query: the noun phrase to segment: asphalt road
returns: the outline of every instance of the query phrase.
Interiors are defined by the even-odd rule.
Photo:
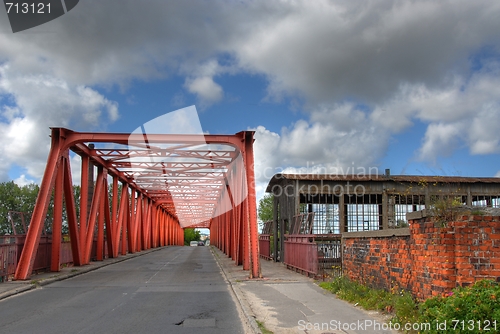
[[[169,247],[105,267],[92,272],[52,284],[0,301],[0,332],[5,333],[218,333],[245,333],[235,302],[215,260],[208,247]]]

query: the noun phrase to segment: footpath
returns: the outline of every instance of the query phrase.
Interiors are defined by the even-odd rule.
[[[319,287],[314,280],[286,268],[283,264],[265,260],[261,260],[262,279],[249,279],[248,271],[243,271],[241,266],[236,266],[233,261],[215,247],[210,247],[224,274],[242,307],[244,313],[256,333],[261,333],[256,322],[260,323],[268,330],[276,334],[288,334],[299,333],[316,334],[353,333],[368,333],[379,334],[398,333],[394,330],[391,331],[386,318],[377,312],[371,312],[363,310],[335,297],[332,293]]]
[[[311,334],[364,333],[383,334],[396,333],[398,332],[384,329],[388,327],[384,319],[378,312],[368,312],[336,298],[333,294],[320,288],[313,279],[289,270],[282,264],[261,260],[263,279],[248,279],[249,271],[243,271],[241,266],[236,266],[232,260],[214,246],[210,248],[220,268],[242,310],[244,319],[254,333],[261,333],[257,321],[274,334],[285,334],[304,333]],[[81,267],[70,267],[62,268],[60,272],[50,272],[33,275],[30,280],[22,281],[11,281],[0,283],[0,300],[45,285],[89,272],[99,268],[159,250],[156,248],[132,254],[128,254],[115,259],[107,259]]]

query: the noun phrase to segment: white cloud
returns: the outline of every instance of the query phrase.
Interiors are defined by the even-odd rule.
[[[375,127],[366,114],[351,103],[330,105],[323,105],[311,111],[311,117],[309,121],[301,120],[294,124],[292,128],[283,131],[279,149],[283,156],[283,162],[291,166],[305,166],[307,161],[309,165],[340,166],[373,166],[384,150],[389,137],[387,131]]]
[[[41,72],[48,73],[72,83],[92,85],[106,83],[123,85],[133,79],[159,78],[177,72],[193,80],[197,78],[212,78],[223,71],[260,73],[268,78],[270,96],[299,93],[316,102],[330,102],[350,96],[379,102],[390,97],[402,83],[424,83],[432,87],[441,85],[443,78],[451,72],[466,74],[469,70],[465,65],[472,52],[485,45],[498,45],[497,33],[500,27],[497,17],[500,13],[500,5],[487,0],[471,1],[463,0],[431,2],[427,1],[399,1],[387,0],[370,3],[346,1],[248,1],[238,2],[216,1],[208,3],[204,1],[186,2],[149,1],[147,6],[139,6],[132,0],[106,1],[88,0],[71,13],[27,33],[15,34],[1,34],[0,39],[0,58],[13,60],[13,66],[25,73]],[[2,28],[8,30],[5,14],[1,13]],[[218,58],[229,64],[222,66]],[[120,8],[120,15],[115,15],[116,8]]]
[[[309,110],[310,119],[300,120],[290,127],[284,128],[280,134],[272,133],[262,127],[257,128],[256,143],[256,160],[263,159],[265,165],[256,167],[261,176],[262,169],[293,172],[344,172],[349,168],[378,168],[377,163],[383,156],[392,136],[409,128],[415,120],[428,124],[421,146],[416,153],[418,160],[435,163],[439,157],[450,156],[456,149],[468,147],[471,154],[492,154],[500,152],[500,75],[500,71],[477,72],[467,79],[456,76],[445,87],[433,90],[422,84],[412,85],[402,85],[393,98],[380,105],[376,104],[371,107],[361,106],[348,102],[337,104],[323,104]],[[274,174],[268,173],[260,182],[267,182]]]
[[[269,131],[263,126],[258,126],[255,130],[254,154],[255,166],[255,176],[257,182],[268,182],[273,175],[280,171],[280,157],[278,147],[281,139],[279,134]]]
[[[426,84],[402,85],[394,97],[379,105],[375,105],[370,117],[375,126],[384,128],[391,134],[402,132],[412,125],[415,120],[428,125],[420,150],[416,152],[418,159],[435,163],[439,156],[447,156],[452,154],[456,148],[468,148],[471,154],[492,154],[500,152],[500,69],[496,66],[488,66],[468,76],[454,76],[449,80],[447,85],[437,88],[431,88]]]
[[[22,187],[30,184],[35,183],[35,181],[26,177],[26,175],[22,174],[22,175],[14,180],[14,184],[15,182],[18,186]]]
[[[39,179],[43,173],[50,145],[50,127],[71,127],[77,130],[84,131],[91,127],[98,128],[117,119],[118,115],[118,107],[116,103],[108,100],[96,91],[88,87],[82,86],[73,86],[62,80],[46,75],[18,75],[9,64],[0,65],[0,96],[8,97],[15,106],[4,106],[0,111],[0,116],[5,121],[0,123],[0,163],[1,167],[0,174],[1,180],[7,180],[6,172],[13,163],[26,169],[29,175]]]
[[[437,156],[449,156],[457,148],[461,127],[459,124],[441,124],[431,124],[427,129],[422,147],[420,149],[419,155],[421,159],[426,160],[435,161]]]
[[[95,90],[94,85],[119,85],[125,88],[132,80],[150,80],[176,75],[184,76],[184,89],[196,95],[202,105],[208,106],[227,98],[218,76],[242,73],[261,75],[266,78],[268,98],[278,100],[287,96],[297,97],[304,102],[308,116],[278,134],[259,127],[257,136],[269,146],[256,149],[264,153],[277,152],[262,164],[296,167],[308,162],[321,166],[374,165],[385,152],[390,137],[407,129],[417,120],[429,125],[418,154],[420,159],[431,161],[457,147],[467,146],[472,154],[489,154],[499,152],[500,61],[494,57],[482,63],[479,70],[471,66],[475,57],[482,58],[486,46],[499,53],[500,3],[486,0],[405,1],[383,0],[375,2],[331,1],[241,1],[187,2],[151,0],[145,7],[132,0],[87,0],[63,17],[24,33],[0,35],[0,92],[15,102],[3,105],[0,127],[0,180],[5,178],[8,166],[15,162],[30,169],[30,175],[40,177],[38,164],[43,165],[48,148],[38,146],[47,142],[48,126],[67,126],[96,127],[104,121],[113,122],[119,117],[117,105]],[[9,31],[6,14],[0,10],[0,31]]]
[[[351,103],[329,106],[323,105],[317,109],[311,111],[310,120],[300,120],[288,128],[283,128],[280,134],[274,133],[261,126],[255,128],[255,150],[257,189],[264,189],[274,174],[279,173],[312,173],[325,174],[376,173],[378,169],[377,161],[383,154],[388,143],[389,135],[384,128],[377,128],[364,112],[359,110]]]
[[[467,139],[472,154],[492,154],[500,152],[500,100],[494,104],[492,100],[492,104],[482,106],[472,118],[471,124],[467,127]]]
[[[72,181],[73,185],[81,185],[81,172],[82,168],[81,163],[81,157],[78,155],[74,154],[74,155],[70,157],[70,162]]]
[[[214,82],[212,78],[206,76],[204,77],[200,77],[193,79],[188,79],[185,85],[189,92],[197,95],[200,99],[202,105],[209,105],[216,102],[220,101],[223,97],[223,90],[221,86]]]
[[[334,2],[320,1],[311,2],[298,1],[281,3],[269,11],[274,19],[263,18],[247,39],[242,39],[236,50],[242,64],[267,75],[270,80],[269,93],[273,95],[299,92],[316,101],[330,101],[349,96],[378,102],[390,97],[402,83],[425,83],[432,86],[440,85],[443,78],[451,71],[468,72],[467,66],[458,66],[466,62],[470,51],[492,41],[499,26],[492,13],[499,13],[500,7],[485,2],[480,3],[442,1],[438,2],[411,1],[380,1],[368,4],[363,2],[339,1]]]

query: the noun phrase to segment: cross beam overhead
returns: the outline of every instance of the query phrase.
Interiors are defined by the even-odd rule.
[[[184,245],[183,229],[189,227],[210,228],[211,244],[218,247],[246,270],[250,270],[250,277],[260,277],[253,151],[253,131],[243,131],[233,135],[226,135],[85,133],[61,128],[52,128],[50,153],[24,246],[15,275],[15,279],[26,279],[30,276],[51,198],[54,192],[53,217],[51,229],[53,238],[51,271],[59,271],[59,259],[63,221],[68,226],[74,265],[84,265],[89,263],[94,252],[96,260],[102,260],[106,252],[109,257],[167,245]],[[76,168],[70,164],[76,161],[80,163],[81,195],[74,199],[72,173]],[[94,179],[95,168],[98,173]]]

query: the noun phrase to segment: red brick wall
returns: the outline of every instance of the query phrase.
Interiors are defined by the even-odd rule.
[[[464,216],[456,221],[447,223],[445,227],[441,227],[427,218],[410,221],[410,236],[344,238],[343,270],[350,278],[371,286],[393,290],[405,289],[420,299],[444,293],[459,285],[468,285],[479,279],[487,278],[500,281],[500,217],[482,216]]]

